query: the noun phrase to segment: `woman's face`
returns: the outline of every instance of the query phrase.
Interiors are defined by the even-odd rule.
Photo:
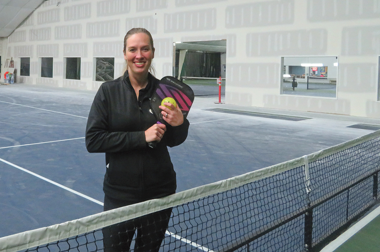
[[[137,33],[132,35],[127,39],[126,44],[126,48],[124,54],[124,58],[127,62],[128,70],[129,74],[138,75],[142,75],[147,74],[153,58],[154,58],[154,49],[150,43],[150,39],[148,35],[144,33]]]

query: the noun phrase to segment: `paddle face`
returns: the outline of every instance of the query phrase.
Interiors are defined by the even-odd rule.
[[[170,97],[174,99],[181,110],[183,114],[184,118],[186,118],[189,112],[194,100],[194,93],[192,89],[187,85],[175,78],[170,76],[166,76],[161,79],[151,99],[151,108],[153,112],[157,119],[157,123],[167,123],[163,119],[161,112],[160,106],[163,99],[167,97]],[[150,142],[148,144],[150,148],[154,148],[157,146],[157,142]]]
[[[189,112],[194,100],[194,93],[192,89],[187,85],[175,78],[170,76],[166,76],[161,79],[156,90],[155,91],[151,99],[151,106],[153,111],[157,118],[161,123],[165,122],[162,117],[160,106],[163,99],[167,97],[171,97],[174,99],[181,110],[185,118],[186,118]]]

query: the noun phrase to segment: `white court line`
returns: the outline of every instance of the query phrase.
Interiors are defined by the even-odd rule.
[[[166,231],[166,234],[172,236],[172,237],[177,239],[194,247],[203,251],[211,252],[215,252],[214,251],[209,249],[206,247],[200,245],[189,240],[175,234],[168,231]]]
[[[2,147],[0,147],[0,149],[16,148],[19,147],[30,146],[44,144],[60,142],[69,141],[73,140],[84,139],[84,137],[77,137],[79,138],[74,138],[68,139],[58,140],[43,142],[29,144],[17,145]]]
[[[103,203],[86,195],[83,194],[72,189],[55,182],[49,179],[39,175],[26,169],[0,158],[0,161],[5,163],[13,167],[30,174],[45,181],[70,192],[84,198],[100,205],[103,205]]]
[[[56,111],[40,108],[35,107],[31,106],[25,105],[14,103],[2,101],[0,101],[2,103],[3,103],[19,106],[31,108],[44,111],[54,113],[66,115],[76,117],[87,119],[87,117],[75,115],[62,112]]]
[[[355,224],[336,239],[334,240],[322,249],[321,252],[330,252],[335,250],[357,233],[364,227],[378,216],[380,215],[380,207],[377,207],[377,208]]]
[[[39,175],[26,169],[0,158],[0,161],[5,163],[13,167],[32,175],[45,181],[65,190],[91,201],[99,205],[104,206],[103,202],[97,200],[90,197],[58,183]],[[213,252],[213,251],[209,249],[191,241],[184,238],[168,231],[166,231],[166,234],[172,236],[172,237],[190,245],[196,248],[200,249],[204,251],[208,251]]]

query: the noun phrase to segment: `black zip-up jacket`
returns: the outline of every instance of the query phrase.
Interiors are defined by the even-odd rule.
[[[149,74],[148,79],[148,85],[140,91],[138,101],[134,90],[130,83],[127,71],[123,77],[103,83],[100,87],[94,99],[88,118],[86,130],[86,147],[89,152],[106,152],[106,172],[104,180],[103,190],[107,196],[116,199],[138,202],[150,199],[163,197],[175,193],[176,187],[176,175],[169,154],[167,146],[171,147],[176,146],[184,142],[188,133],[189,123],[186,118],[181,126],[173,127],[167,124],[167,129],[162,139],[154,150],[149,147],[145,139],[145,131],[158,121],[151,111],[150,98],[159,82],[155,77]]]

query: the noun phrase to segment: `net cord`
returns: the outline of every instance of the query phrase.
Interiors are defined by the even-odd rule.
[[[83,218],[62,223],[0,238],[0,251],[9,252],[22,250],[53,242],[96,230],[111,225],[146,215],[161,210],[194,201],[211,195],[230,190],[249,183],[269,177],[305,165],[305,160],[312,162],[316,160],[367,141],[376,138],[380,136],[380,130],[375,132],[341,144],[308,155],[275,165],[264,168],[238,176],[228,179],[180,192],[161,199],[156,199],[124,207],[110,211],[95,214]]]

